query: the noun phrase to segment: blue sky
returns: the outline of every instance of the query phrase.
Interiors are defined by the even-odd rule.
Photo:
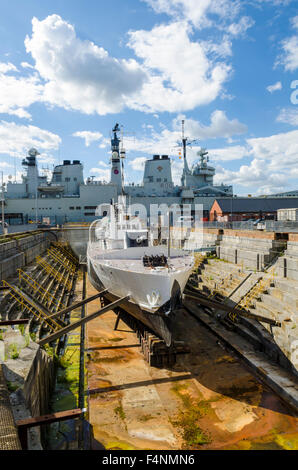
[[[40,167],[52,167],[64,159],[80,159],[84,164],[85,177],[95,175],[97,179],[109,180],[109,134],[116,121],[124,127],[124,145],[127,151],[125,176],[127,182],[140,182],[145,160],[153,153],[171,154],[174,180],[179,183],[182,166],[176,142],[180,134],[181,119],[185,119],[186,135],[191,139],[198,138],[199,144],[189,149],[188,156],[190,166],[196,159],[199,146],[208,147],[211,163],[217,168],[216,183],[233,184],[236,195],[263,194],[298,189],[298,108],[291,85],[298,77],[298,2],[293,0],[118,0],[110,2],[102,0],[13,0],[1,3],[0,32],[0,168],[6,175],[21,177],[21,160],[32,145],[40,151]]]

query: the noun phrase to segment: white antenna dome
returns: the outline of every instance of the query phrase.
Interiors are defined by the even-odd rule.
[[[37,149],[33,148],[31,148],[28,152],[28,153],[31,157],[35,156],[40,155],[40,154]]]

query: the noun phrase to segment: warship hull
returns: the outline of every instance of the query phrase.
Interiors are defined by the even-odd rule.
[[[140,256],[145,250],[141,248],[132,248],[105,253],[88,246],[87,257],[88,274],[91,283],[98,290],[109,289],[105,296],[109,301],[114,301],[129,294],[129,300],[124,301],[121,308],[166,342],[167,347],[171,345],[175,328],[175,312],[181,301],[181,296],[193,266],[192,257],[176,253],[175,258],[170,260],[176,265],[176,269],[145,269],[142,265]],[[146,247],[146,252],[161,253],[165,250],[155,247],[150,249]]]

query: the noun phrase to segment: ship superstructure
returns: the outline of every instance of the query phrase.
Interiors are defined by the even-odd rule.
[[[26,170],[21,183],[9,181],[5,195],[5,218],[10,223],[27,223],[31,220],[41,222],[46,218],[50,223],[59,224],[84,221],[91,222],[96,218],[95,210],[98,205],[117,200],[119,195],[126,195],[130,204],[143,204],[148,211],[150,204],[190,204],[192,211],[195,204],[204,204],[204,216],[207,216],[215,198],[219,196],[229,196],[233,194],[232,186],[214,186],[213,179],[216,169],[208,165],[207,151],[203,148],[199,153],[199,161],[189,168],[186,155],[187,138],[182,138],[184,164],[181,180],[181,185],[174,185],[171,165],[172,161],[168,155],[156,155],[145,161],[143,179],[140,184],[134,184],[124,185],[124,166],[125,152],[119,126],[117,123],[112,130],[110,162],[111,174],[109,182],[94,180],[94,177],[88,177],[84,182],[83,165],[79,160],[64,160],[63,163],[55,166],[50,180],[45,176],[40,176],[38,168],[38,150],[30,149],[27,156],[22,163]]]

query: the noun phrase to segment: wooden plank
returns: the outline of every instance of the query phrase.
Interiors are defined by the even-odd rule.
[[[125,296],[111,303],[99,310],[63,328],[41,340],[37,343],[41,346],[55,340],[60,337],[69,332],[77,328],[83,324],[86,323],[102,314],[118,306],[125,301],[129,299],[129,296]]]
[[[77,408],[79,409],[74,409],[41,416],[37,417],[29,418],[22,420],[17,421],[16,424],[18,431],[19,438],[21,445],[22,449],[24,450],[28,449],[28,435],[27,433],[28,429],[33,427],[69,419],[73,419],[81,416],[84,410]]]
[[[64,315],[69,312],[76,308],[80,307],[85,304],[90,302],[98,298],[108,290],[109,289],[104,289],[104,290],[94,295],[80,301],[76,302],[69,306],[49,316],[48,318],[52,319],[57,317],[60,316]]]
[[[27,324],[29,321],[29,319],[17,319],[19,320],[14,320],[0,321],[0,328],[1,326],[10,325]]]
[[[228,312],[232,312],[237,314],[237,315],[253,319],[270,324],[277,327],[281,327],[281,323],[271,319],[242,310],[235,307],[232,307],[212,299],[205,298],[200,295],[188,294],[187,291],[184,295],[186,299],[195,300],[197,303],[214,309],[221,310]]]
[[[42,425],[73,418],[78,417],[82,414],[83,410],[79,408],[78,409],[66,410],[67,411],[58,412],[37,417],[33,417],[21,420],[15,421],[18,428],[22,427],[26,427],[26,429],[33,427]]]

